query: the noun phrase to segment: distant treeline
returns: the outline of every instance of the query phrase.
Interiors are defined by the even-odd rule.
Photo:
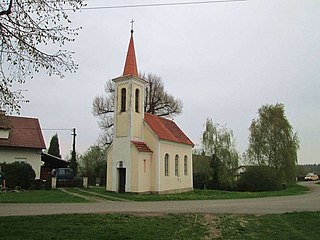
[[[306,175],[307,173],[311,173],[311,172],[315,173],[320,174],[320,164],[304,164],[302,165],[298,165],[298,175]]]

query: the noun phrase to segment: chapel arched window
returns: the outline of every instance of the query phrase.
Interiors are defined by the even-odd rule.
[[[188,158],[186,154],[184,157],[184,175],[188,175]]]
[[[127,89],[123,88],[121,90],[121,112],[125,112],[126,110],[126,90]]]
[[[165,154],[164,163],[164,172],[165,176],[169,176],[169,154],[167,154],[169,153]]]
[[[179,155],[176,155],[175,158],[175,176],[179,176]]]
[[[135,112],[139,113],[137,112],[139,112],[139,107],[140,93],[139,89],[136,89],[135,92]]]

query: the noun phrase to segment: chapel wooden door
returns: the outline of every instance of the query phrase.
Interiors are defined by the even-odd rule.
[[[118,191],[119,193],[123,193],[125,192],[126,178],[126,168],[118,168],[118,177],[119,175],[118,184]]]

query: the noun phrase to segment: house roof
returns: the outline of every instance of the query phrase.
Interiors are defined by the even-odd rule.
[[[137,63],[136,60],[134,44],[133,35],[133,31],[131,31],[131,35],[128,49],[127,53],[126,60],[123,73],[123,76],[129,75],[133,76],[138,77]]]
[[[137,141],[131,141],[132,143],[136,148],[139,152],[152,152],[148,146],[143,142]]]
[[[42,153],[41,157],[41,161],[43,161],[45,167],[60,168],[64,168],[68,167],[68,162],[62,159],[47,153]]]
[[[11,147],[36,148],[34,149],[44,149],[46,148],[42,133],[38,119],[34,118],[21,117],[11,116],[4,116],[8,119],[8,124],[10,127],[9,139],[0,139],[0,146]]]
[[[144,118],[144,120],[155,134],[161,139],[170,141],[194,146],[193,142],[189,139],[181,129],[177,126],[175,122],[149,113],[145,113]]]

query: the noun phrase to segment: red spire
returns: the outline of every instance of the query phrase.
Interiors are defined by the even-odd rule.
[[[128,49],[126,60],[123,73],[123,76],[128,75],[130,75],[138,77],[138,73],[136,60],[134,44],[133,37],[133,30],[131,30],[131,36]]]

